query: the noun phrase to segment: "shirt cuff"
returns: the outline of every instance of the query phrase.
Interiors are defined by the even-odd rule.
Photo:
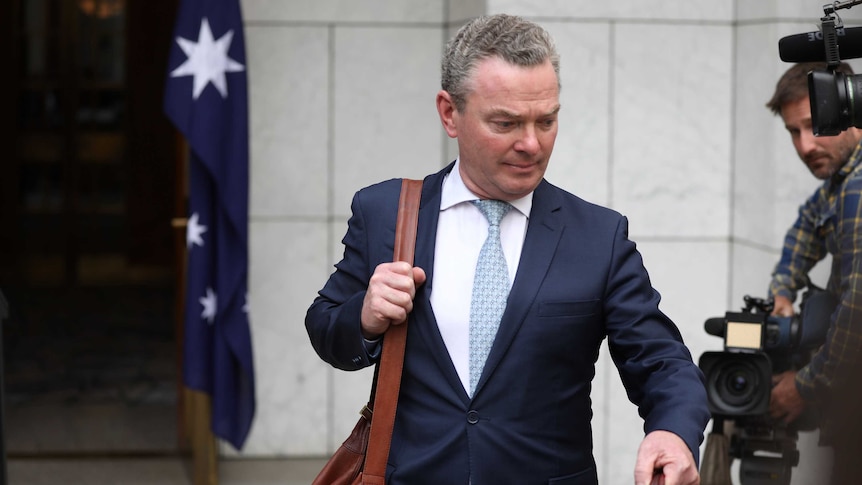
[[[796,388],[803,400],[810,403],[816,401],[816,398],[814,380],[809,368],[807,366],[797,371],[795,381]]]
[[[381,349],[381,345],[382,337],[378,337],[378,338],[371,340],[363,338],[365,349],[368,355],[369,359],[374,360],[380,357]]]

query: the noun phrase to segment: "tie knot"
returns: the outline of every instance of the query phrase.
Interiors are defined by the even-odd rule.
[[[501,220],[512,207],[510,204],[504,201],[486,199],[488,200],[475,200],[471,202],[483,213],[491,226],[498,226]]]

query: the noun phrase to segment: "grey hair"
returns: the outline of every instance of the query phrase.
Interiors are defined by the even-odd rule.
[[[541,26],[520,17],[503,14],[484,16],[472,20],[459,29],[455,36],[447,43],[441,65],[441,88],[449,93],[457,110],[462,112],[466,103],[466,98],[471,89],[471,77],[477,65],[484,59],[496,56],[513,65],[527,67],[540,65],[549,60],[554,68],[559,86],[559,56],[551,36]]]

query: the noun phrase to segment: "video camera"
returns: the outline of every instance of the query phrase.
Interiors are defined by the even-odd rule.
[[[809,288],[803,295],[800,314],[789,317],[772,316],[773,301],[744,296],[745,307],[739,312],[727,312],[725,316],[706,320],[704,329],[707,333],[724,339],[724,352],[704,352],[699,361],[699,365],[706,378],[710,410],[713,415],[734,419],[765,414],[768,410],[772,375],[799,368],[807,364],[811,353],[823,344],[829,324],[829,318],[834,305],[830,294],[818,288]]]
[[[790,35],[779,40],[779,57],[786,62],[801,62],[826,61],[827,65],[826,71],[811,71],[808,75],[808,85],[811,110],[813,132],[815,136],[827,136],[836,135],[850,127],[862,127],[862,76],[835,72],[842,59],[862,57],[862,27],[846,28],[835,11],[861,4],[862,0],[829,3],[823,6],[824,15],[821,19],[821,31]]]
[[[703,352],[698,364],[705,376],[709,409],[717,429],[722,429],[724,421],[733,421],[734,427],[729,449],[730,456],[741,460],[740,474],[742,485],[789,485],[791,469],[798,464],[799,454],[796,445],[799,431],[816,429],[816,423],[811,413],[806,413],[789,426],[772,420],[768,414],[773,375],[789,370],[797,370],[808,363],[814,351],[824,343],[830,322],[831,314],[838,302],[832,294],[810,284],[803,295],[799,314],[791,317],[771,316],[774,301],[744,296],[745,307],[739,312],[726,312],[725,316],[705,320],[705,329],[708,334],[724,338],[724,351]]]

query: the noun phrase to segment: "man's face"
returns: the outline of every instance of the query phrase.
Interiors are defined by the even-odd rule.
[[[466,186],[479,197],[511,201],[523,197],[535,189],[544,176],[556,137],[559,106],[558,81],[553,67],[549,61],[537,66],[525,67],[512,65],[497,57],[493,57],[480,61],[472,77],[471,90],[467,96],[463,112],[456,110],[445,90],[438,94],[438,110],[448,135],[458,139],[461,174]]]
[[[795,148],[799,156],[816,178],[821,179],[827,179],[835,173],[847,162],[860,138],[860,131],[856,128],[850,128],[835,136],[825,136],[817,137],[813,136],[809,97],[784,104],[781,109],[781,114],[786,128],[790,134]]]

